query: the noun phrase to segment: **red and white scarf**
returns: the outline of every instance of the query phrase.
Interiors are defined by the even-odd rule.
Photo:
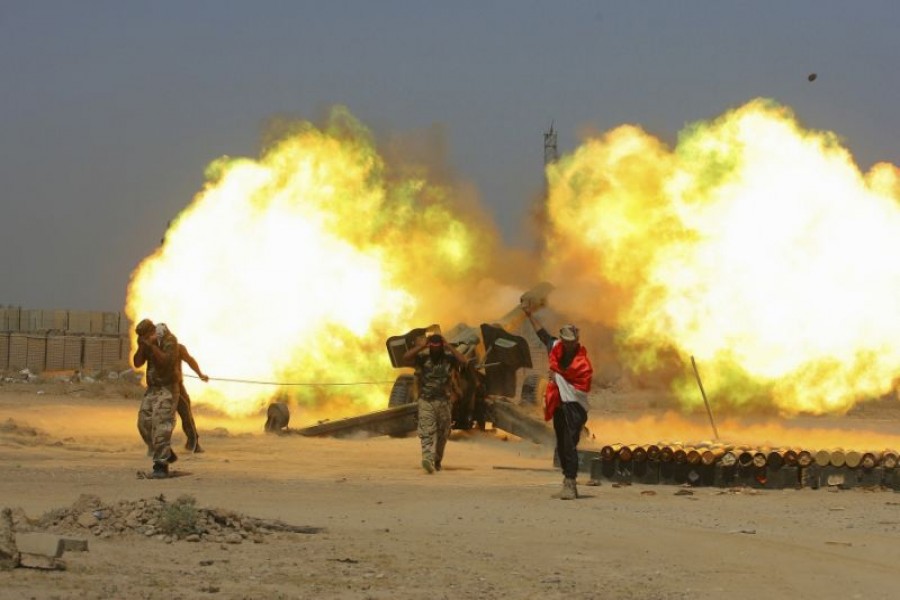
[[[562,402],[577,402],[588,409],[587,395],[591,388],[593,369],[584,346],[580,345],[572,361],[567,368],[563,369],[559,365],[563,355],[563,345],[558,339],[554,344],[549,354],[550,376],[545,395],[544,404],[544,417],[546,421],[551,420],[556,409]]]

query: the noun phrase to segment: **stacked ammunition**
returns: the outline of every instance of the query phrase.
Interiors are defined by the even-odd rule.
[[[892,450],[874,451],[860,451],[838,448],[818,451],[793,447],[752,447],[713,442],[686,443],[671,441],[662,441],[652,444],[612,444],[601,446],[600,451],[581,451],[580,464],[589,466],[592,481],[608,480],[616,482],[730,487],[742,485],[770,489],[837,486],[846,487],[867,486],[884,486],[900,491],[900,472],[897,452]]]

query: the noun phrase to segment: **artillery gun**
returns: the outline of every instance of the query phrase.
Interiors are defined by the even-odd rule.
[[[483,430],[487,419],[487,398],[493,396],[511,399],[519,398],[533,405],[537,386],[534,373],[524,379],[521,394],[517,394],[517,370],[531,369],[533,365],[530,346],[524,338],[513,333],[526,318],[522,308],[536,310],[544,306],[548,295],[553,288],[549,283],[542,283],[521,295],[519,305],[493,324],[483,323],[478,330],[465,324],[458,324],[443,336],[468,360],[455,375],[453,385],[452,428],[466,430],[476,426]],[[404,334],[388,338],[386,345],[393,368],[404,368],[402,357],[423,336],[442,333],[439,325],[434,324],[427,327],[414,329]],[[418,395],[418,383],[414,375],[403,373],[395,379],[388,401],[389,408],[414,402]]]
[[[543,307],[552,288],[551,284],[543,283],[521,295],[520,304],[494,323],[484,323],[478,329],[462,324],[441,335],[468,359],[455,375],[451,414],[453,427],[457,429],[485,428],[487,421],[497,428],[538,443],[553,444],[553,433],[542,420],[520,409],[516,404],[529,390],[527,376],[521,394],[517,392],[517,371],[532,368],[531,350],[526,339],[513,333],[527,319],[522,307],[534,310]],[[414,374],[406,373],[399,374],[393,383],[386,409],[354,417],[326,422],[292,431],[307,436],[326,435],[340,437],[360,434],[402,436],[416,429],[418,385]],[[425,327],[415,328],[404,334],[387,338],[386,345],[391,364],[396,368],[406,368],[401,359],[421,337],[441,332],[440,327],[436,324]],[[270,408],[266,431],[277,433],[285,432],[289,414],[286,403],[276,409]]]
[[[512,398],[516,397],[516,371],[521,368],[532,368],[531,357],[527,342],[522,338],[494,325],[481,324],[480,331],[460,323],[444,337],[468,360],[454,372],[452,383],[452,428],[466,430],[476,426],[483,430],[487,419],[487,396],[497,396]],[[386,343],[392,366],[399,368],[407,367],[402,361],[403,356],[423,336],[442,332],[436,324],[426,328],[416,328],[403,335],[390,337]],[[414,374],[401,374],[395,379],[388,402],[389,408],[414,402],[418,396],[419,382]]]

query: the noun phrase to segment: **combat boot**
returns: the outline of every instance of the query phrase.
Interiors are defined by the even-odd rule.
[[[560,499],[565,500],[570,500],[577,499],[578,495],[577,493],[576,480],[573,478],[565,478],[563,483],[563,487],[562,491],[560,495]]]
[[[168,464],[164,462],[155,462],[153,466],[153,470],[149,478],[156,479],[163,479],[168,477],[169,473]]]
[[[441,461],[440,459],[436,459],[434,462],[434,467],[435,471],[439,471],[438,472],[442,470]]]
[[[556,492],[552,494],[551,493],[551,498],[555,499],[559,499],[562,498],[565,493],[566,487],[566,479],[564,479],[561,488]]]
[[[427,473],[432,474],[435,468],[434,464],[431,460],[427,458],[423,458],[421,464],[423,468]]]

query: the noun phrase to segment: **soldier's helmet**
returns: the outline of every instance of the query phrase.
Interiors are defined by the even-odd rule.
[[[426,340],[427,346],[437,346],[442,347],[444,343],[444,339],[442,335],[438,334],[431,334]]]

